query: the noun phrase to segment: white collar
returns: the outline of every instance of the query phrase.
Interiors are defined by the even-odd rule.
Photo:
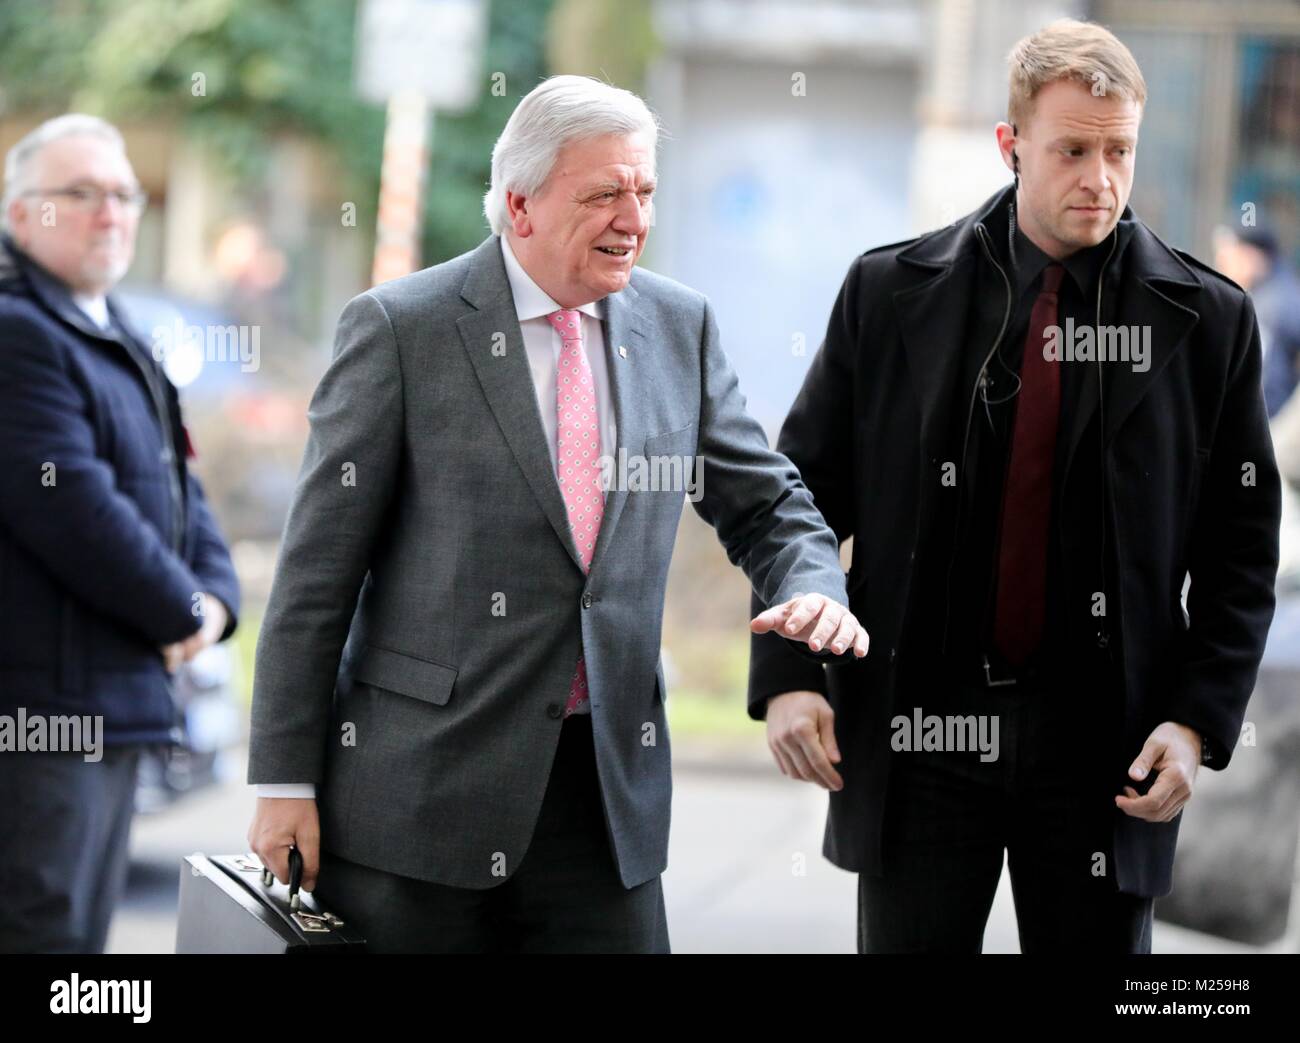
[[[507,235],[503,234],[500,238],[502,253],[518,319],[524,320],[544,317],[562,308],[542,290],[528,274],[515,256],[509,244]],[[597,302],[590,302],[575,309],[599,320],[603,318]]]
[[[108,328],[110,324],[110,319],[105,295],[89,296],[74,294],[73,299],[80,309],[102,330]]]

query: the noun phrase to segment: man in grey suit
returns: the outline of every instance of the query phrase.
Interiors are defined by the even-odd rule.
[[[866,655],[868,637],[848,610],[837,545],[796,471],[749,416],[703,296],[634,266],[649,233],[658,125],[639,97],[594,80],[566,75],[544,81],[518,105],[495,147],[485,210],[494,234],[469,254],[375,288],[349,302],[339,322],[334,360],[310,404],[311,432],[258,648],[248,780],[260,789],[249,845],[283,882],[291,845],[304,855],[304,888],[359,928],[375,951],[668,951],[660,875],[665,870],[672,784],[659,648],[666,577],[685,491],[769,606],[750,628],[781,633],[816,657]]]

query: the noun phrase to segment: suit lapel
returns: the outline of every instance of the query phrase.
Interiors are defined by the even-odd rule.
[[[459,332],[493,415],[547,519],[578,568],[582,565],[572,535],[538,409],[537,397],[498,240],[494,235],[475,251],[461,296],[476,309],[457,319]],[[647,322],[636,308],[637,292],[632,286],[604,299],[604,334],[607,370],[615,414],[616,438],[614,476],[620,453],[630,457],[644,450],[647,351]],[[607,492],[604,512],[592,563],[593,570],[608,551],[628,493],[617,483]],[[493,345],[504,343],[504,354],[493,353]]]
[[[541,509],[577,567],[581,568],[581,561],[570,532],[565,506],[554,472],[554,468],[538,409],[536,392],[497,237],[492,236],[475,251],[461,296],[476,309],[456,320],[460,335],[490,408]]]
[[[646,438],[645,421],[646,368],[650,361],[645,345],[656,341],[646,336],[646,320],[636,309],[637,291],[629,284],[625,289],[604,299],[606,362],[615,414],[616,430],[616,446],[613,463],[615,479],[619,474],[618,462],[624,455],[630,457],[643,452]],[[613,539],[616,527],[626,502],[627,490],[621,482],[616,481],[607,493],[602,521],[593,556],[593,569],[602,561]]]

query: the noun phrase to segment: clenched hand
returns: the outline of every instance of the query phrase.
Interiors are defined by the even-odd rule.
[[[316,800],[303,798],[280,798],[258,797],[254,819],[247,834],[249,846],[280,883],[289,883],[289,848],[296,847],[303,858],[303,876],[301,890],[311,892],[315,889],[320,863],[320,826]]]

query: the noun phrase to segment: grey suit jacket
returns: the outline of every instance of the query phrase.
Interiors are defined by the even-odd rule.
[[[469,254],[366,291],[347,305],[339,321],[334,357],[310,404],[311,430],[257,650],[248,782],[316,782],[324,849],[368,866],[444,885],[482,889],[502,883],[522,862],[541,805],[575,662],[585,652],[601,793],[620,877],[627,888],[653,878],[666,867],[671,795],[670,754],[659,653],[666,577],[683,504],[684,490],[611,489],[589,575],[580,567],[549,453],[500,249],[494,235]],[[768,604],[810,591],[847,601],[837,544],[790,461],[769,449],[762,428],[748,414],[704,296],[637,267],[628,288],[605,299],[605,335],[620,451],[636,455],[696,457],[702,494],[695,506]]]

